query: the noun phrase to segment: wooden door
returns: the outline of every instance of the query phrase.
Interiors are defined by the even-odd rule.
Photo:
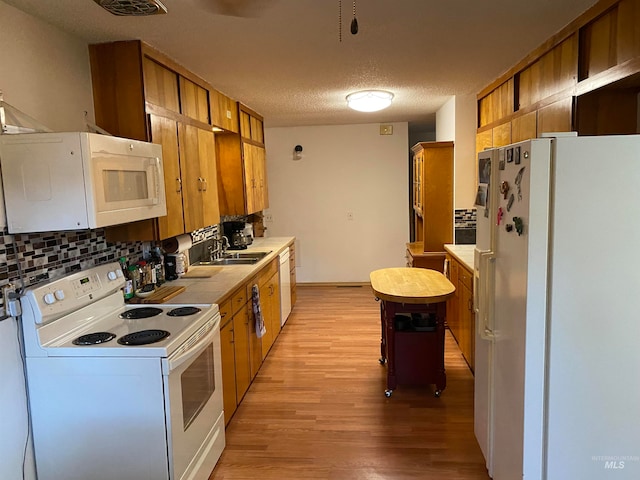
[[[151,141],[162,145],[164,175],[167,209],[167,215],[158,218],[159,238],[164,239],[184,233],[183,208],[183,197],[178,139],[178,126],[176,121],[154,115],[149,115],[149,119],[151,135]]]
[[[218,188],[217,179],[216,154],[215,141],[213,132],[197,128],[198,139],[200,175],[202,179],[200,192],[203,209],[201,222],[204,227],[216,224],[220,222],[220,212],[217,189]]]
[[[143,59],[144,89],[145,100],[150,103],[154,104],[175,112],[180,112],[180,105],[178,85],[178,74],[146,56]]]
[[[249,339],[250,332],[249,319],[247,304],[245,303],[237,313],[233,316],[234,332],[234,344],[236,367],[235,373],[236,379],[236,395],[239,404],[248,389],[251,382],[250,346]]]
[[[245,193],[245,210],[247,214],[253,213],[259,210],[257,203],[257,195],[256,191],[257,187],[254,156],[254,146],[243,142],[243,161],[244,171]]]
[[[256,184],[254,204],[256,211],[261,211],[268,207],[268,192],[266,166],[266,152],[264,148],[256,146],[252,146],[253,156],[252,160],[253,162],[253,171]]]
[[[274,342],[276,334],[274,331],[272,323],[272,287],[271,283],[268,281],[260,286],[260,292],[261,310],[266,330],[266,331],[262,338],[262,360],[264,360]]]
[[[190,125],[179,124],[181,169],[184,194],[183,198],[185,231],[189,232],[220,222],[218,202],[215,157],[215,146],[213,133]]]
[[[204,123],[209,123],[209,98],[207,90],[193,82],[181,76],[179,79],[180,89],[181,113],[189,117]]]
[[[223,402],[225,417],[225,424],[227,424],[231,418],[237,407],[236,388],[235,356],[234,341],[234,322],[230,319],[220,330],[222,372],[223,394]]]

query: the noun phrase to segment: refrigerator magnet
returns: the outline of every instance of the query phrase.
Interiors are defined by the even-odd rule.
[[[504,160],[500,160],[499,163],[499,170],[505,170],[505,162]]]
[[[487,185],[479,185],[478,188],[475,201],[475,205],[478,206],[487,206]]]
[[[518,233],[518,237],[522,235],[524,230],[524,226],[523,219],[520,217],[513,217],[513,221],[515,226],[516,232]]]
[[[514,148],[514,162],[517,166],[518,165],[521,163],[521,158],[520,156],[521,150],[519,146]]]
[[[509,212],[510,211],[515,199],[513,192],[509,197],[509,199],[507,205],[507,212]]]
[[[513,150],[514,149],[510,148],[506,150],[506,162],[508,163],[512,163],[513,161]]]
[[[517,187],[518,199],[519,201],[522,200],[521,184],[523,176],[525,169],[525,167],[521,167],[519,171],[515,178],[515,183]]]
[[[480,184],[487,184],[490,182],[491,166],[491,158],[480,158],[478,166],[479,170],[478,174]]]

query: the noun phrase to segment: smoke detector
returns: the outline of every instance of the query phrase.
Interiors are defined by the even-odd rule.
[[[158,0],[93,0],[100,6],[111,13],[118,16],[146,16],[160,14],[166,14],[168,9]]]

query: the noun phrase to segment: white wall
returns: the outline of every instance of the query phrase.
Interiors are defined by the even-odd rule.
[[[368,282],[370,272],[380,268],[405,266],[405,244],[409,239],[408,188],[408,123],[393,123],[393,135],[379,135],[379,124],[274,128],[265,128],[265,136],[270,207],[265,213],[274,219],[266,223],[268,236],[296,235],[297,280],[301,283],[330,282]],[[297,162],[292,159],[294,146],[300,144],[303,148],[303,158]],[[353,212],[353,220],[347,220],[348,212]]]
[[[93,105],[87,44],[0,1],[0,88],[3,92],[5,101],[52,129],[60,131],[84,130],[84,111],[88,112],[90,121],[94,121]],[[26,400],[22,365],[17,344],[16,320],[10,319],[0,323],[0,479],[16,479],[23,478],[22,470],[23,454],[27,429]],[[24,478],[35,479],[32,457],[28,449],[27,467]]]
[[[454,209],[467,209],[474,208],[476,181],[476,156],[475,152],[476,144],[476,97],[472,95],[454,96],[436,112],[436,141],[454,141]]]

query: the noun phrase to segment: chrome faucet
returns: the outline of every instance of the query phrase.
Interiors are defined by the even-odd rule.
[[[211,262],[215,259],[216,252],[220,251],[221,255],[222,256],[226,255],[226,252],[230,245],[229,240],[225,235],[220,238],[214,238],[215,249],[213,245],[208,247]],[[222,247],[220,248],[217,247]]]

